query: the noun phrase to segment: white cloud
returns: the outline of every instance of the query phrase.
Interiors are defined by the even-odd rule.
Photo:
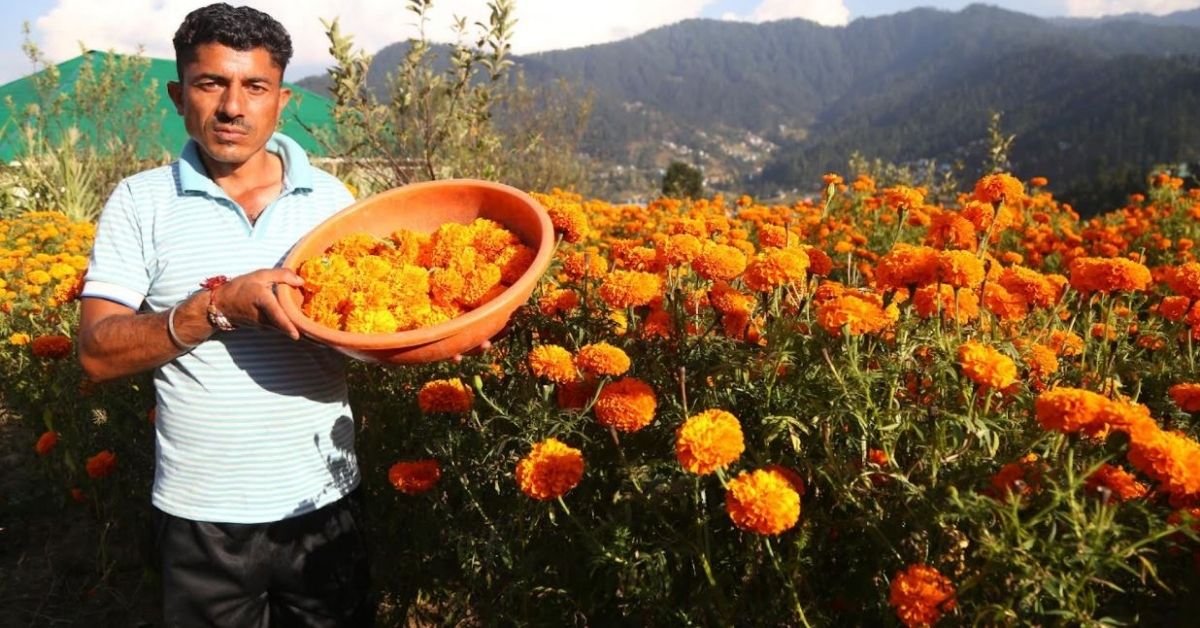
[[[123,0],[119,2],[97,2],[93,0],[58,0],[54,8],[35,22],[35,38],[50,58],[60,61],[77,55],[80,40],[89,48],[133,52],[141,45],[150,56],[174,58],[170,40],[186,13],[208,2],[193,0]],[[513,43],[514,53],[525,53],[603,43],[635,35],[650,29],[700,15],[703,8],[716,0],[613,0],[599,1],[519,0],[516,4],[516,24]],[[355,43],[369,52],[415,35],[414,15],[405,9],[403,0],[239,0],[279,18],[292,36],[295,53],[288,77],[302,76],[319,70],[331,62],[321,20],[340,16],[341,31],[353,35]],[[434,41],[452,40],[452,16],[459,15],[467,18],[469,40],[475,37],[474,22],[486,22],[488,11],[484,0],[435,0],[426,33]]]
[[[1096,17],[1138,12],[1159,15],[1200,7],[1200,3],[1195,0],[1065,0],[1067,16],[1078,17]]]
[[[850,13],[843,0],[762,0],[745,19],[754,22],[758,22],[796,18],[802,18],[828,26],[840,26],[849,23]]]

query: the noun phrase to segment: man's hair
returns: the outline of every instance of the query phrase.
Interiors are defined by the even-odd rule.
[[[176,54],[177,73],[182,81],[185,66],[196,58],[196,46],[211,43],[218,43],[242,52],[261,47],[268,51],[274,64],[284,71],[293,53],[291,39],[285,28],[269,15],[247,6],[233,7],[225,3],[216,3],[195,10],[188,14],[174,36],[173,43]]]

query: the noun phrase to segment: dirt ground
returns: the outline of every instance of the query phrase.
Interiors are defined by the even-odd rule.
[[[147,569],[141,534],[103,529],[86,505],[71,500],[65,487],[54,486],[44,473],[33,446],[38,434],[0,409],[0,590],[0,628],[77,626],[130,628],[156,625],[157,595],[154,574]]]

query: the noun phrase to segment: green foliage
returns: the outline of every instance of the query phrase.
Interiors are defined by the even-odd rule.
[[[704,178],[700,169],[682,162],[672,162],[667,168],[662,180],[661,191],[663,196],[670,198],[685,199],[698,199],[703,196]]]
[[[30,39],[27,24],[23,49],[29,59],[41,72],[33,80],[38,99],[20,111],[9,101],[10,120],[24,120],[1,131],[21,138],[17,166],[25,188],[9,211],[45,209],[62,211],[75,220],[91,220],[98,216],[104,201],[122,178],[168,159],[155,144],[161,127],[161,114],[154,109],[159,87],[155,81],[143,81],[150,62],[144,55],[104,55],[101,63],[88,58],[82,63],[69,92],[61,88],[61,78],[56,68]]]
[[[462,177],[498,180],[526,189],[545,189],[552,185],[572,187],[583,181],[585,173],[576,151],[590,112],[589,100],[577,96],[567,83],[530,87],[521,76],[512,77],[509,50],[514,22],[512,0],[491,1],[488,24],[476,23],[478,34],[472,45],[464,42],[468,27],[462,18],[455,22],[457,42],[445,48],[430,44],[425,34],[431,1],[410,0],[406,7],[416,18],[420,35],[407,43],[398,63],[386,76],[386,87],[381,89],[370,80],[375,66],[371,56],[353,47],[352,38],[342,33],[336,20],[325,23],[335,64],[329,71],[329,89],[335,102],[336,130],[322,138],[332,153],[346,159],[345,174],[367,194],[415,181]]]

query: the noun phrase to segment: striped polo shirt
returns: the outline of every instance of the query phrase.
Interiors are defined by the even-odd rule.
[[[344,357],[307,340],[294,341],[276,329],[240,328],[230,332],[217,332],[208,341],[156,369],[156,466],[152,503],[166,513],[197,521],[240,523],[270,522],[309,512],[340,498],[359,484],[359,474],[354,449],[354,426],[347,396]],[[139,173],[122,181],[109,199],[100,218],[82,296],[107,299],[141,311],[162,312],[196,292],[204,279],[217,275],[235,277],[258,269],[278,267],[292,246],[319,223],[354,200],[339,179],[310,165],[301,147],[288,137],[275,133],[266,148],[281,157],[284,167],[283,191],[251,225],[241,208],[206,174],[196,142],[189,141],[177,162]]]

